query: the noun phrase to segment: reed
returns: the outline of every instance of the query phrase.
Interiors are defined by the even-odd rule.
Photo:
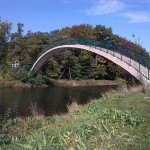
[[[42,109],[38,107],[36,102],[32,102],[29,107],[30,112],[31,116],[37,120],[42,120],[44,118],[44,114],[45,114],[43,110]]]

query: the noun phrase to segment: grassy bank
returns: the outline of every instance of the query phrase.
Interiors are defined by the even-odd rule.
[[[118,80],[93,80],[95,79],[87,80],[62,80],[62,79],[60,80],[50,79],[47,84],[46,86],[46,84],[42,84],[36,85],[37,84],[24,83],[18,80],[14,80],[2,78],[0,75],[0,88],[13,87],[38,87],[36,86],[41,87],[55,86],[60,87],[66,87],[70,86],[68,87],[79,86],[91,86],[108,85],[118,85]]]
[[[81,86],[93,86],[108,85],[118,85],[118,81],[114,80],[93,80],[95,79],[89,80],[58,80],[50,79],[50,82],[49,80],[48,85],[44,84],[38,85],[34,85],[33,83],[33,85],[28,83],[24,83],[20,81],[16,80],[11,80],[5,79],[1,77],[0,78],[0,88],[11,87],[16,87],[14,88],[19,87],[46,87],[50,86],[65,87]]]
[[[53,150],[57,149],[66,150],[77,150],[75,149],[84,150],[88,149],[101,150],[139,150],[148,150],[150,147],[150,92],[146,90],[146,93],[139,92],[125,93],[121,92],[117,93],[112,96],[105,95],[101,99],[92,101],[88,104],[83,106],[79,106],[75,101],[71,106],[68,106],[69,113],[65,115],[57,115],[50,117],[45,117],[42,111],[37,109],[33,109],[33,117],[23,118],[19,118],[15,119],[12,124],[11,120],[6,120],[1,127],[2,129],[6,128],[0,135],[0,144],[1,150],[5,149],[9,150],[29,150],[27,149],[36,150]]]
[[[0,77],[0,88],[8,88],[15,87],[13,88],[20,87],[31,87],[31,84],[24,83],[20,81],[14,80],[15,81],[11,80],[10,80]]]
[[[118,85],[118,81],[114,80],[93,80],[95,79],[87,80],[64,80],[60,79],[62,80],[57,80],[51,79],[50,81],[52,85],[62,87],[71,86],[69,87],[76,86],[93,86],[108,85]]]

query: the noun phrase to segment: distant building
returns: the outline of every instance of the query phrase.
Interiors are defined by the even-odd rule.
[[[16,59],[14,64],[12,64],[12,68],[18,68],[20,65],[19,61],[17,60]]]

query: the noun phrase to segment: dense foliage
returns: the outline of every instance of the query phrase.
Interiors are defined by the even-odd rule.
[[[94,27],[88,24],[84,24],[77,26],[67,27],[62,29],[49,32],[33,32],[29,30],[26,34],[23,31],[24,24],[20,23],[17,24],[18,27],[17,32],[13,33],[11,32],[12,24],[7,21],[2,21],[0,18],[0,77],[10,80],[18,80],[25,83],[30,83],[34,85],[48,84],[50,79],[78,79],[76,80],[83,79],[114,79],[120,76],[120,77],[132,79],[127,72],[120,68],[116,65],[102,57],[87,51],[77,49],[73,50],[65,49],[67,50],[52,57],[51,57],[47,63],[36,77],[31,76],[27,76],[28,73],[32,65],[35,61],[42,50],[44,48],[49,44],[55,41],[60,39],[73,38],[77,37],[95,39],[104,41],[108,39],[110,44],[119,44],[130,48],[135,49],[141,53],[146,53],[146,50],[139,45],[141,44],[135,44],[123,38],[113,34],[112,29],[101,25]],[[16,61],[14,60],[19,60],[20,64],[19,68],[12,68],[12,64]]]

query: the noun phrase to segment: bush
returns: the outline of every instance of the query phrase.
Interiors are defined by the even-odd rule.
[[[9,108],[4,115],[5,116],[0,115],[0,145],[4,144],[8,144],[11,140],[11,135],[9,134],[9,130],[12,125],[13,122],[11,118],[10,117],[11,110]]]
[[[44,76],[43,76],[40,74],[39,73],[36,77],[32,76],[28,78],[28,82],[33,85],[36,86],[40,86],[46,84],[45,81],[46,83]]]

